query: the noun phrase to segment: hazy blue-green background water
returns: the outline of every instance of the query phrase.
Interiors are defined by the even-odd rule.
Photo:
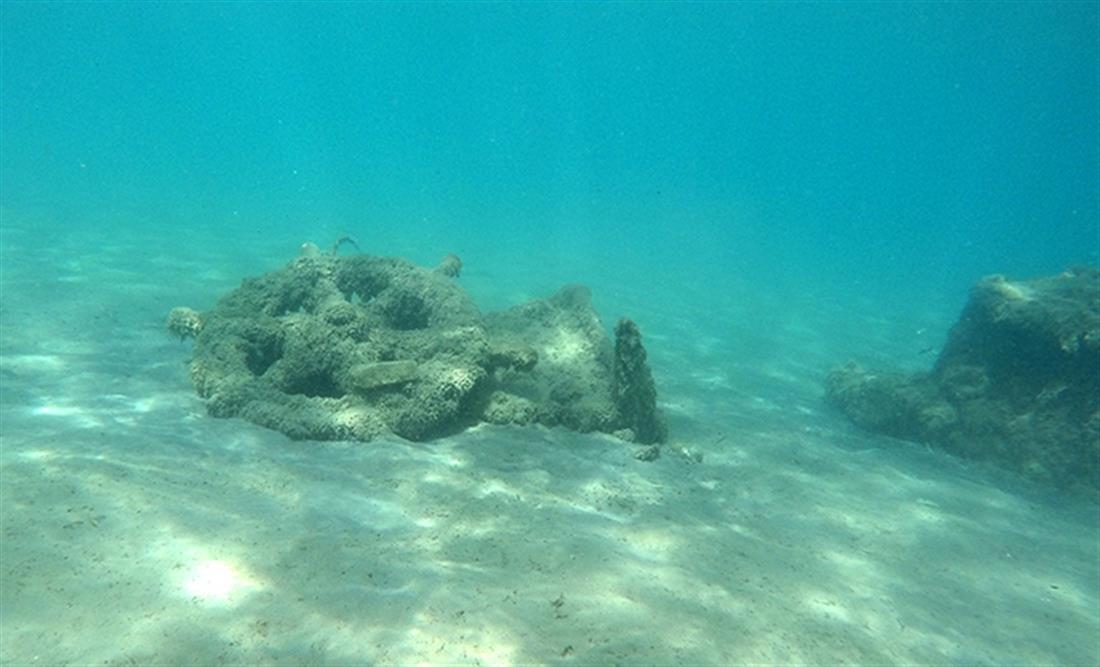
[[[163,227],[166,241],[186,230],[216,229],[229,237],[287,239],[288,251],[307,237],[322,243],[348,232],[378,253],[422,247],[424,262],[452,249],[487,262],[577,260],[564,274],[598,262],[657,280],[721,288],[730,276],[762,290],[797,290],[810,283],[826,293],[895,302],[937,295],[959,304],[973,280],[992,271],[1023,277],[1097,260],[1100,253],[1100,60],[1097,3],[638,4],[5,3],[3,9],[3,204],[6,214],[65,229]]]
[[[1100,600],[1098,505],[921,447],[862,432],[822,404],[825,371],[853,356],[870,367],[928,367],[976,279],[995,272],[1023,278],[1100,260],[1100,5],[1093,3],[688,4],[0,3],[0,662],[7,664],[985,664],[1098,664]],[[247,422],[210,418],[188,380],[189,345],[164,333],[167,310],[184,304],[204,311],[245,277],[280,267],[306,239],[327,247],[348,233],[367,251],[433,264],[448,251],[466,261],[460,284],[487,310],[547,295],[567,281],[588,283],[606,325],[625,313],[640,322],[672,439],[658,463],[639,463],[622,441],[553,429],[481,427],[425,444],[385,439],[367,445],[293,441]]]

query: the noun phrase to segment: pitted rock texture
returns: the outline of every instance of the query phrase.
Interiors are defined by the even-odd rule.
[[[176,309],[168,324],[174,334],[196,339],[190,377],[212,416],[239,417],[299,439],[369,440],[391,433],[417,441],[450,434],[481,422],[559,426],[581,431],[623,432],[636,424],[637,415],[624,413],[616,402],[612,347],[584,286],[565,287],[555,296],[484,317],[455,280],[458,270],[424,269],[402,259],[359,255],[345,256],[308,252],[281,269],[244,282],[205,313]],[[196,325],[180,327],[182,312]],[[443,264],[454,268],[456,256]]]

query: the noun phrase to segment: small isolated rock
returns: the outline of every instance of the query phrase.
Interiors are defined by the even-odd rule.
[[[182,340],[195,337],[201,332],[203,325],[203,321],[200,313],[190,308],[184,307],[178,307],[171,310],[166,323],[166,327],[169,332]]]
[[[652,462],[660,458],[660,447],[657,445],[651,445],[637,450],[634,454],[634,458],[640,461],[647,462]]]

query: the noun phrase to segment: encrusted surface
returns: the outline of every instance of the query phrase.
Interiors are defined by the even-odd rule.
[[[343,257],[311,251],[279,270],[246,281],[206,313],[175,309],[169,323],[174,334],[196,338],[190,376],[213,416],[237,416],[297,438],[369,440],[389,432],[414,440],[430,439],[481,422],[549,425],[584,431],[623,432],[637,427],[637,396],[628,407],[615,391],[612,347],[584,287],[568,286],[550,299],[533,301],[485,318],[455,280],[458,270],[424,269],[402,259],[357,255]],[[631,348],[644,369],[645,354],[638,335],[632,337]],[[663,439],[663,430],[643,433],[646,443]],[[181,312],[202,326],[179,327]],[[456,267],[459,259],[449,255],[443,266]]]
[[[927,442],[967,457],[992,460],[1032,478],[1100,490],[1100,269],[1081,268],[1050,277],[1012,283],[997,275],[980,281],[973,289],[969,301],[931,372],[913,374],[872,373],[852,364],[829,374],[826,397],[860,426],[898,437]]]

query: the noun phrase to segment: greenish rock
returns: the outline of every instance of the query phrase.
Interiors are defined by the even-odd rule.
[[[359,364],[351,368],[348,373],[353,388],[358,391],[368,391],[379,388],[411,382],[417,378],[418,368],[415,362],[407,360]]]
[[[492,341],[491,349],[497,351],[493,372],[495,392],[490,405],[494,423],[503,423],[508,415],[514,415],[513,424],[538,423],[547,426],[559,426],[581,432],[596,431],[610,433],[626,426],[612,399],[612,347],[598,314],[592,305],[590,291],[582,285],[567,285],[547,299],[533,300],[503,311],[486,315],[485,322]]]
[[[917,373],[872,372],[851,363],[828,374],[825,398],[861,427],[892,436],[927,443],[964,457],[989,461],[1035,480],[1100,494],[1100,268],[1075,268],[1058,275],[1024,281],[1010,281],[999,275],[983,279],[972,289],[970,298],[931,370]]]
[[[448,259],[447,270],[422,268],[400,258],[322,253],[308,243],[299,257],[282,268],[245,281],[205,313],[177,308],[170,317],[170,332],[195,337],[190,379],[213,417],[239,417],[298,439],[365,441],[391,434],[413,440],[429,440],[481,423],[559,426],[582,432],[639,428],[651,437],[659,420],[655,412],[655,388],[644,365],[645,353],[637,336],[630,356],[647,375],[616,375],[614,351],[586,288],[569,285],[548,299],[535,300],[499,313],[483,315],[457,282],[458,258]],[[621,378],[630,376],[632,385],[625,393]],[[629,405],[620,398],[632,395]]]
[[[647,363],[647,356],[638,326],[629,318],[621,318],[615,330],[615,344],[613,368],[613,396],[616,407],[634,436],[636,442],[646,444],[663,442],[667,435],[667,430],[657,409],[655,384]]]
[[[201,316],[198,312],[186,307],[178,307],[171,310],[167,318],[166,327],[168,332],[182,340],[193,338],[201,331],[203,324]]]

